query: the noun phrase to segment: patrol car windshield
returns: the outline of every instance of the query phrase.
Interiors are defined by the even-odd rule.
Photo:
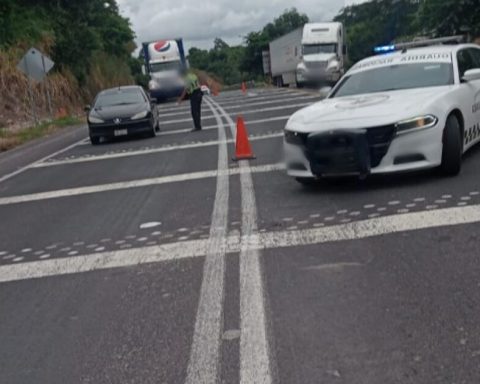
[[[347,76],[342,82],[332,97],[352,96],[353,95],[373,93],[428,87],[443,86],[453,84],[453,71],[452,64],[448,63],[415,63],[413,64],[401,64],[377,68]]]
[[[95,106],[96,109],[106,107],[122,105],[140,104],[146,102],[145,98],[139,90],[134,89],[130,90],[123,90],[116,92],[110,92],[99,95],[96,101]]]
[[[180,63],[177,61],[171,61],[173,62],[154,63],[150,64],[150,68],[151,72],[156,72],[169,71],[180,70]]]
[[[303,54],[306,55],[330,53],[335,53],[336,51],[336,44],[318,44],[316,45],[304,45],[303,48]]]

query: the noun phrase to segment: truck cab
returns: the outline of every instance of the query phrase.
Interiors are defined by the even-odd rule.
[[[180,38],[179,40],[162,40],[143,44],[145,62],[145,66],[150,77],[149,84],[149,91],[151,99],[161,100],[180,96],[183,91],[185,85],[181,75],[182,70],[186,67],[186,61],[183,47],[183,43]]]
[[[301,87],[308,84],[321,85],[334,85],[344,74],[346,51],[344,27],[342,23],[334,22],[329,23],[309,23],[304,25],[302,40],[302,59],[297,68],[296,76],[297,86]]]

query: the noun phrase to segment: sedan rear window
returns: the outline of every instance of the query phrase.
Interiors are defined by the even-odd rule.
[[[344,79],[332,97],[352,96],[352,95],[372,93],[409,89],[431,87],[449,85],[454,83],[452,63],[434,63],[400,64],[377,68],[370,70],[353,74],[344,78]]]
[[[95,108],[99,108],[120,105],[125,105],[145,103],[146,101],[142,94],[139,90],[133,89],[135,90],[126,90],[110,91],[107,93],[100,94],[97,99],[95,104]]]

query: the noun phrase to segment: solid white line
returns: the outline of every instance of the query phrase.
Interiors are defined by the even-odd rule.
[[[84,138],[62,149],[40,159],[26,166],[20,168],[13,172],[8,174],[1,177],[0,178],[0,183],[17,175],[24,172],[29,169],[33,167],[37,164],[41,163],[49,159],[67,151],[77,146],[82,144],[88,138]]]
[[[250,246],[248,241],[242,239],[248,239],[258,233],[256,200],[250,166],[248,161],[240,161],[240,168],[244,172],[240,175],[242,211],[242,235],[241,248],[239,260],[240,264],[240,327],[241,331],[240,344],[240,384],[246,384],[255,383],[270,384],[272,381],[270,364],[269,347],[267,338],[263,280],[261,271],[260,250]],[[235,124],[231,118],[219,104],[215,103],[229,124],[232,136],[235,137]]]
[[[259,113],[275,111],[296,108],[303,107],[313,104],[311,103],[298,103],[294,104],[290,104],[286,106],[285,105],[281,106],[272,107],[257,109],[253,110],[241,111],[236,114],[241,115],[245,115]],[[191,121],[191,118],[187,118],[183,119],[171,120],[162,122],[162,125],[173,124],[187,122]],[[212,119],[215,117],[213,116],[208,116],[202,119],[202,121]]]
[[[247,126],[251,125],[264,123],[276,121],[284,121],[288,120],[291,116],[292,115],[287,115],[285,116],[280,116],[262,119],[245,121],[245,123]],[[157,136],[171,135],[176,134],[182,134],[191,132],[191,129],[182,129],[180,130],[171,130],[160,132]],[[203,131],[217,129],[217,125],[209,125],[211,126],[206,126],[202,128]]]
[[[218,151],[218,170],[216,194],[210,229],[210,234],[203,271],[202,283],[189,362],[187,372],[186,384],[209,383],[216,383],[218,379],[218,369],[222,328],[224,291],[226,242],[228,221],[229,187],[229,178],[227,174],[228,166],[228,156],[226,135],[221,118],[207,98],[206,102],[214,114],[218,125],[219,144]]]
[[[121,182],[91,186],[65,189],[29,194],[16,196],[4,197],[0,198],[0,205],[6,205],[59,198],[76,196],[95,193],[99,193],[118,190],[123,190],[132,188],[147,187],[172,183],[189,181],[217,177],[219,173],[216,169],[209,171],[205,171],[152,178]],[[253,167],[252,171],[255,173],[264,173],[285,170],[284,164],[278,163],[274,164]],[[239,168],[232,168],[222,172],[228,175],[235,175],[244,172]]]
[[[462,207],[449,208],[404,214],[400,214],[322,228],[292,231],[284,231],[254,234],[249,238],[244,237],[240,240],[238,236],[230,236],[227,240],[227,253],[238,253],[241,249],[241,244],[248,243],[252,249],[262,250],[315,245],[333,242],[350,241],[399,233],[438,228],[446,228],[464,225],[480,223],[480,204]],[[200,257],[206,254],[208,240],[197,240],[167,244],[155,247],[148,247],[122,251],[108,252],[43,261],[31,262],[0,266],[0,282],[13,281],[92,271],[99,269],[106,269],[139,265],[143,264]]]
[[[216,141],[197,142],[197,143],[178,145],[170,145],[157,148],[138,150],[131,150],[133,151],[115,153],[75,158],[73,159],[57,160],[41,163],[37,163],[31,167],[35,168],[40,168],[81,163],[113,159],[160,153],[173,151],[191,149],[212,146],[217,146],[221,141],[215,140]],[[255,141],[281,137],[283,136],[283,132],[276,132],[272,133],[262,134],[249,137],[250,141]],[[234,140],[228,140],[229,144]]]
[[[217,121],[219,137],[219,143],[217,189],[214,210],[211,223],[209,244],[204,266],[202,284],[196,319],[195,328],[187,374],[186,383],[213,383],[217,381],[218,367],[218,361],[222,323],[224,288],[225,258],[226,248],[225,240],[227,236],[229,179],[226,173],[228,167],[226,134],[221,119],[207,98],[206,102],[214,114]]]

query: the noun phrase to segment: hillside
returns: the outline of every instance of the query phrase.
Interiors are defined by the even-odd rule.
[[[53,59],[56,64],[45,84],[34,83],[34,95],[38,114],[42,119],[48,116],[44,87],[49,86],[55,113],[62,115],[81,111],[82,107],[99,89],[110,86],[133,83],[130,67],[132,61],[131,54],[135,47],[134,34],[130,27],[128,20],[120,16],[116,0],[86,0],[78,1],[56,0],[3,0],[0,4],[0,93],[2,97],[0,103],[0,127],[13,127],[31,124],[32,119],[26,77],[16,69],[16,65],[29,47],[35,47]]]

